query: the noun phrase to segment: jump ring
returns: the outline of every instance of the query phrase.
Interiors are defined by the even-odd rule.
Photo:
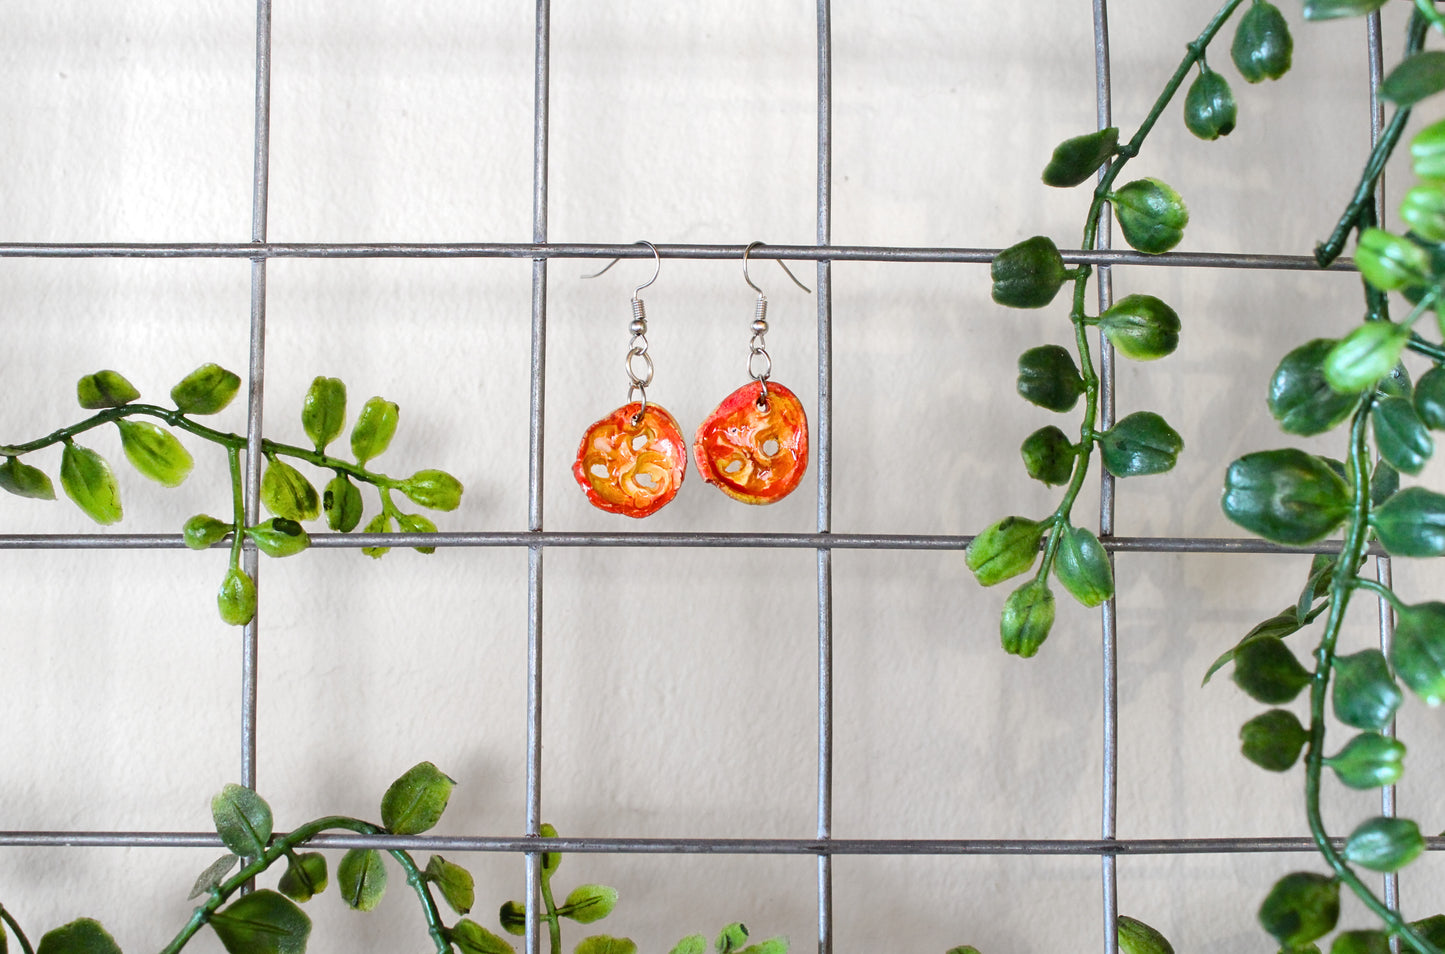
[[[634,427],[639,426],[648,407],[645,385],[639,384],[635,384],[629,387],[627,403],[632,403],[635,391],[641,394],[641,405],[639,409],[631,418],[631,422]]]
[[[635,387],[644,388],[652,383],[654,375],[654,365],[650,356],[645,349],[634,347],[627,354],[625,365],[630,380]],[[642,358],[644,371],[641,375],[634,368],[633,363],[635,358]]]
[[[754,348],[750,352],[747,362],[747,372],[750,378],[757,381],[765,382],[770,376],[772,368],[771,358],[766,350],[759,348]],[[754,371],[754,359],[760,357],[764,360],[760,371]]]

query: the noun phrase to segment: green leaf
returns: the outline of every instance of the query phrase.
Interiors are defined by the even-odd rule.
[[[1256,625],[1234,646],[1222,654],[1212,663],[1205,676],[1202,684],[1207,684],[1215,673],[1227,663],[1234,661],[1238,652],[1246,645],[1262,638],[1283,638],[1301,630],[1309,620],[1302,620],[1297,616],[1295,608],[1291,607]]]
[[[184,544],[193,550],[203,550],[222,540],[234,530],[232,525],[206,514],[198,514],[188,519],[182,529]]]
[[[439,770],[433,763],[426,761],[417,764],[392,783],[382,798],[380,809],[384,826],[393,833],[405,835],[422,833],[435,826],[444,812],[455,782]]]
[[[1027,350],[1018,359],[1017,391],[1024,399],[1038,406],[1058,412],[1070,411],[1085,391],[1085,384],[1071,353],[1059,345],[1044,345]]]
[[[48,932],[42,936],[36,948],[36,954],[121,954],[121,949],[114,939],[99,922],[88,918],[81,918]]]
[[[1301,627],[1312,619],[1316,601],[1328,597],[1336,569],[1336,558],[1330,554],[1317,554],[1312,557],[1308,578],[1305,585],[1302,589],[1295,608],[1295,616]],[[1276,635],[1289,635],[1285,633]]]
[[[213,363],[207,363],[189,374],[171,390],[170,395],[173,402],[180,411],[187,414],[209,415],[217,413],[229,405],[237,393],[241,383],[239,376]]]
[[[1032,567],[1038,556],[1040,543],[1048,525],[1017,516],[1009,516],[985,529],[972,540],[965,550],[965,562],[981,585],[991,586],[1025,572]]]
[[[1145,178],[1128,183],[1110,196],[1125,239],[1136,250],[1149,254],[1158,254],[1169,251],[1179,244],[1189,220],[1188,212],[1179,194],[1168,185],[1157,179]]]
[[[259,890],[240,898],[211,916],[210,924],[229,954],[304,954],[311,927],[310,918],[291,901],[275,891]]]
[[[1237,104],[1227,80],[1220,74],[1210,69],[1201,62],[1200,73],[1191,84],[1184,101],[1184,118],[1186,126],[1196,137],[1208,141],[1215,140],[1232,132],[1237,122]]]
[[[513,948],[511,944],[470,919],[464,918],[447,931],[448,939],[457,946],[461,954],[513,954]]]
[[[949,949],[945,954],[981,954],[978,949],[970,945],[965,945]]]
[[[1367,282],[1383,292],[1427,285],[1431,282],[1432,266],[1429,253],[1417,243],[1404,236],[1398,236],[1379,228],[1372,227],[1363,230],[1359,236],[1355,259],[1361,273]]]
[[[1438,180],[1445,179],[1445,120],[1440,120],[1422,129],[1412,140],[1410,148],[1413,170],[1417,177],[1428,180]]]
[[[0,465],[0,488],[10,493],[27,498],[51,500],[55,499],[55,492],[50,478],[42,471],[24,463],[13,457],[7,457],[4,463]]]
[[[156,424],[140,421],[117,420],[115,424],[119,430],[125,455],[139,473],[167,487],[175,487],[182,484],[193,468],[193,458],[174,435]]]
[[[383,534],[393,532],[393,519],[390,514],[384,512],[377,515],[368,523],[363,532],[369,534]],[[370,557],[377,559],[389,552],[390,547],[381,546],[379,547],[363,547],[361,552]]]
[[[1262,926],[1286,948],[1302,946],[1324,936],[1334,929],[1339,917],[1339,884],[1332,878],[1309,872],[1298,872],[1287,875],[1276,882],[1261,906],[1258,916]]]
[[[543,874],[550,877],[560,866],[563,855],[559,852],[542,852],[541,865]],[[543,838],[556,838],[558,834],[557,829],[549,823],[542,823],[539,827],[539,836]]]
[[[443,471],[435,469],[425,469],[417,472],[401,484],[400,488],[407,497],[417,504],[432,510],[447,511],[455,510],[459,505],[463,490],[461,482],[451,475]]]
[[[1403,760],[1406,750],[1404,744],[1395,739],[1373,732],[1364,732],[1352,738],[1339,753],[1324,760],[1336,773],[1342,784],[1355,789],[1369,789],[1395,784],[1403,774]]]
[[[348,907],[361,911],[370,911],[378,905],[384,895],[387,883],[387,872],[380,852],[373,849],[351,849],[345,853],[337,869],[338,887],[344,901]]]
[[[1045,307],[1050,304],[1068,277],[1061,255],[1052,240],[1045,236],[1035,236],[999,252],[991,262],[992,297],[996,303],[1008,307],[1025,309]]]
[[[1395,368],[1410,337],[1409,328],[1386,321],[1375,321],[1359,326],[1344,339],[1337,343],[1326,357],[1323,366],[1325,378],[1330,387],[1342,394],[1358,394],[1373,389]]]
[[[1280,638],[1265,637],[1250,641],[1236,651],[1233,679],[1242,690],[1259,702],[1274,705],[1286,703],[1292,700],[1309,684],[1311,676]]]
[[[349,533],[358,525],[363,514],[364,506],[360,490],[350,480],[345,474],[339,474],[327,484],[322,496],[322,505],[330,530]]]
[[[706,954],[708,948],[706,936],[699,934],[694,934],[683,938],[673,947],[669,954]]]
[[[1322,539],[1340,525],[1350,509],[1349,490],[1345,482],[1323,459],[1295,448],[1250,453],[1233,462],[1227,471],[1222,506],[1227,517],[1245,529],[1274,542],[1288,544],[1303,544]]]
[[[1272,709],[1246,722],[1241,728],[1240,733],[1242,753],[1250,761],[1264,769],[1277,772],[1286,771],[1294,765],[1309,737],[1308,732],[1293,713],[1282,709]]]
[[[1116,921],[1118,947],[1123,954],[1174,954],[1174,948],[1161,933],[1147,924],[1131,917],[1119,915]]]
[[[282,517],[274,517],[244,531],[246,536],[255,542],[257,549],[271,557],[280,558],[296,554],[308,548],[311,542],[309,536],[299,523]]]
[[[1437,914],[1430,917],[1410,922],[1409,926],[1424,939],[1438,947],[1445,947],[1445,915]]]
[[[1005,602],[1000,621],[1001,642],[1006,652],[1026,658],[1034,656],[1048,636],[1055,618],[1055,601],[1052,592],[1043,580],[1036,579],[1028,582],[1013,592]]]
[[[187,899],[194,899],[210,892],[222,883],[226,875],[240,860],[235,854],[228,852],[210,865],[198,876],[192,887]]]
[[[1426,426],[1434,430],[1445,430],[1445,367],[1435,367],[1421,376],[1414,389],[1413,399],[1417,415]]]
[[[1332,702],[1335,715],[1344,724],[1361,729],[1379,731],[1388,726],[1396,711],[1403,701],[1403,693],[1395,682],[1383,653],[1376,649],[1369,649],[1349,656],[1337,656],[1335,660],[1335,676],[1332,688]]]
[[[520,902],[508,901],[501,906],[499,913],[499,921],[506,932],[515,936],[525,936],[525,905]]]
[[[211,808],[216,829],[226,847],[238,856],[255,857],[262,855],[273,832],[273,819],[271,810],[265,800],[251,789],[229,782],[212,800]]]
[[[124,376],[112,370],[102,370],[81,378],[77,383],[77,397],[81,408],[96,410],[123,406],[138,398],[141,394]]]
[[[1416,823],[1408,819],[1376,817],[1367,820],[1356,827],[1346,842],[1344,853],[1346,859],[1369,870],[1386,873],[1396,871],[1410,863],[1426,849],[1426,842]]]
[[[1370,521],[1380,542],[1388,552],[1395,556],[1426,557],[1445,555],[1445,496],[1421,487],[1411,487],[1399,492],[1386,501],[1371,514]]]
[[[789,948],[788,938],[779,936],[758,943],[750,945],[742,949],[738,954],[788,954]]]
[[[1154,360],[1172,353],[1178,347],[1180,324],[1179,316],[1169,305],[1154,296],[1134,294],[1121,299],[1098,318],[1099,329],[1121,354],[1135,360]]]
[[[558,914],[581,923],[592,923],[605,917],[615,908],[618,898],[618,892],[609,886],[594,884],[586,884],[578,887],[571,892],[558,910]]]
[[[1026,470],[1031,478],[1050,485],[1063,485],[1070,480],[1077,456],[1077,449],[1060,428],[1052,424],[1033,432],[1021,445],[1020,451]]]
[[[90,449],[67,441],[62,452],[60,473],[61,485],[68,497],[88,516],[100,525],[111,525],[120,521],[123,515],[118,486],[109,465],[101,455]]]
[[[1384,6],[1385,0],[1305,0],[1303,13],[1306,20],[1322,20],[1365,15],[1373,12]]]
[[[238,626],[248,624],[256,613],[257,593],[254,581],[240,567],[233,567],[228,570],[218,591],[218,609],[224,623]]]
[[[385,452],[393,438],[398,422],[399,410],[398,405],[378,397],[372,397],[364,405],[353,428],[350,439],[352,452],[358,463],[363,464]]]
[[[1401,218],[1410,228],[1411,233],[1421,238],[1434,243],[1445,241],[1445,191],[1435,184],[1423,184],[1411,188],[1400,202],[1399,213]]]
[[[431,855],[424,873],[426,878],[437,885],[447,903],[457,914],[464,915],[468,913],[475,902],[475,892],[473,875],[466,869],[446,860],[439,855]]]
[[[397,520],[399,531],[405,533],[435,533],[437,529],[435,524],[429,519],[419,514],[397,513]],[[435,546],[418,546],[414,548],[418,553],[431,554],[435,552]]]
[[[1117,422],[1114,427],[1098,437],[1102,462],[1109,473],[1121,478],[1162,473],[1173,468],[1184,445],[1182,437],[1168,425],[1160,415],[1145,410],[1129,414]]]
[[[1114,126],[1105,129],[1065,140],[1054,149],[1051,159],[1042,174],[1042,181],[1051,187],[1070,188],[1079,185],[1095,175],[1098,171],[1118,150],[1119,130]]]
[[[1391,648],[1391,661],[1399,678],[1429,706],[1438,706],[1445,697],[1445,603],[1433,601],[1399,608],[1394,642]]]
[[[299,902],[305,902],[324,891],[328,884],[328,869],[324,856],[318,852],[309,852],[288,858],[288,866],[278,882],[278,890],[290,899]]]
[[[638,948],[635,942],[628,938],[618,938],[605,935],[597,935],[583,939],[575,949],[575,954],[637,954]]]
[[[1377,448],[1382,457],[1400,472],[1418,475],[1434,451],[1434,442],[1428,430],[1417,414],[1411,401],[1403,397],[1386,397],[1376,402],[1371,413]]]
[[[260,491],[262,503],[272,515],[299,522],[314,519],[320,514],[320,498],[314,486],[294,467],[281,460],[270,459],[262,476]]]
[[[318,453],[324,452],[326,446],[338,437],[344,428],[346,412],[346,387],[340,379],[318,376],[313,381],[303,401],[302,418],[303,427],[308,437],[313,443]]]
[[[1231,58],[1243,78],[1249,83],[1258,83],[1265,79],[1279,79],[1291,68],[1293,41],[1285,19],[1277,7],[1262,0],[1257,0],[1242,17],[1231,45]]]
[[[1053,570],[1061,585],[1085,607],[1097,607],[1114,595],[1115,585],[1111,562],[1107,553],[1095,535],[1087,529],[1066,525],[1059,531],[1059,541],[1055,554]]]
[[[1372,930],[1353,930],[1337,934],[1330,948],[1330,954],[1390,954],[1389,936],[1385,932]]]
[[[1435,51],[1413,53],[1395,66],[1386,77],[1380,91],[1382,97],[1398,106],[1409,107],[1428,97],[1445,90],[1445,52]]]
[[[1400,490],[1400,476],[1398,471],[1386,461],[1378,460],[1370,481],[1370,504],[1372,508],[1377,508]]]
[[[1337,426],[1349,417],[1357,402],[1354,394],[1342,394],[1329,385],[1324,372],[1324,361],[1338,342],[1334,339],[1313,339],[1287,354],[1277,367],[1271,380],[1267,402],[1270,412],[1285,432],[1305,436],[1323,433]]]
[[[715,947],[717,954],[730,954],[741,949],[746,942],[749,935],[747,928],[741,922],[735,922],[725,927],[716,940]]]

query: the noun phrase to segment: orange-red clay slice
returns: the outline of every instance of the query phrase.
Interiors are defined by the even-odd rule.
[[[755,380],[729,395],[698,429],[694,443],[694,458],[701,477],[733,498],[751,504],[770,504],[783,498],[797,487],[808,467],[808,435],[806,415],[802,404],[789,389],[769,381],[766,398],[760,403],[762,385]]]
[[[661,406],[649,403],[643,412],[641,402],[631,402],[593,424],[583,437],[573,469],[574,476],[593,505],[607,512],[638,518],[648,516],[675,498],[684,477],[686,461],[685,442],[676,420]],[[633,424],[640,410],[642,418]]]

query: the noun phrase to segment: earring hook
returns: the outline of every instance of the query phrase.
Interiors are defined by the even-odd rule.
[[[633,244],[643,245],[647,247],[653,252],[655,259],[655,268],[653,276],[646,282],[636,288],[634,292],[634,300],[639,295],[641,291],[655,282],[660,274],[661,258],[659,251],[653,243],[645,240],[641,240]],[[581,276],[585,280],[599,277],[604,274],[620,261],[620,257],[613,259],[601,270],[593,274]]]
[[[764,292],[751,280],[748,269],[748,258],[753,249],[767,244],[758,240],[749,244],[744,250],[742,258],[745,281],[750,288],[757,292],[760,296],[764,296]],[[791,271],[781,259],[776,259],[778,264],[795,284],[810,295],[813,291],[802,283]]]

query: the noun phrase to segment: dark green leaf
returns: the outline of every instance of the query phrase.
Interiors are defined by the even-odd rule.
[[[1404,818],[1374,817],[1360,824],[1348,838],[1344,851],[1345,858],[1353,863],[1377,872],[1394,872],[1407,865],[1425,850],[1426,842],[1415,822]]]
[[[218,591],[218,608],[222,620],[229,625],[244,625],[250,622],[256,613],[257,595],[254,581],[240,567],[233,567],[228,570]]]
[[[1110,196],[1115,212],[1126,240],[1131,247],[1148,254],[1158,254],[1169,251],[1179,244],[1189,220],[1188,212],[1179,194],[1168,185],[1157,179],[1145,178],[1128,183]]]
[[[1445,496],[1421,487],[1411,487],[1399,492],[1386,501],[1371,514],[1370,521],[1380,542],[1388,552],[1395,556],[1426,557],[1445,555]]]
[[[1297,872],[1285,876],[1274,885],[1259,910],[1258,916],[1262,926],[1286,948],[1302,946],[1324,936],[1334,929],[1339,917],[1339,884],[1332,878],[1309,872]]]
[[[1161,933],[1147,924],[1131,917],[1119,915],[1116,922],[1118,946],[1122,954],[1174,954],[1174,948]]]
[[[1403,773],[1403,760],[1406,750],[1404,744],[1395,739],[1371,731],[1356,735],[1337,755],[1324,760],[1334,770],[1342,783],[1350,788],[1367,789],[1395,784]]]
[[[459,505],[463,490],[461,482],[443,470],[427,469],[416,472],[399,487],[407,497],[419,505],[433,510],[446,511],[455,510]]]
[[[1029,476],[1048,485],[1062,485],[1070,480],[1077,455],[1077,449],[1058,426],[1049,425],[1034,432],[1021,445],[1020,452]]]
[[[347,907],[366,912],[374,909],[383,897],[387,883],[387,872],[380,852],[373,849],[351,849],[345,853],[337,869],[338,888]]]
[[[1186,127],[1198,138],[1209,141],[1228,135],[1234,128],[1237,121],[1237,104],[1227,80],[1220,74],[1210,69],[1201,62],[1201,72],[1191,84],[1184,102],[1184,116]]]
[[[1430,96],[1445,90],[1445,52],[1435,51],[1413,53],[1395,66],[1385,79],[1380,91],[1383,98],[1403,107],[1411,106]]]
[[[1001,641],[1005,652],[1027,658],[1035,655],[1049,634],[1055,617],[1055,599],[1045,581],[1034,579],[1015,590],[1005,602],[1000,621]]]
[[[234,530],[232,525],[205,514],[198,514],[188,519],[183,526],[183,539],[187,547],[197,550],[204,550],[228,536]]]
[[[1020,395],[1033,404],[1058,412],[1065,412],[1073,408],[1085,390],[1085,384],[1071,353],[1058,345],[1044,345],[1026,351],[1018,359],[1017,391]]]
[[[965,562],[981,585],[991,586],[1028,571],[1037,559],[1041,541],[1048,525],[1018,516],[1009,516],[980,532],[965,549]]]
[[[1326,357],[1323,367],[1324,375],[1330,387],[1343,394],[1358,394],[1373,388],[1395,368],[1410,337],[1409,328],[1386,321],[1372,321],[1358,327],[1336,345]]]
[[[405,835],[422,833],[435,826],[444,812],[455,782],[430,762],[422,762],[412,767],[392,784],[382,798],[380,809],[383,825],[393,833]]]
[[[170,395],[177,408],[187,414],[207,415],[217,413],[229,405],[238,391],[241,383],[239,376],[213,363],[207,363],[189,374],[171,390]]]
[[[571,892],[557,911],[560,916],[567,917],[580,923],[592,923],[605,917],[614,909],[618,899],[618,892],[609,886],[594,884],[586,884],[578,887]]]
[[[525,936],[525,905],[519,902],[507,901],[501,907],[499,913],[499,921],[506,932],[515,936]]]
[[[474,879],[470,872],[464,868],[446,860],[438,855],[432,855],[429,860],[425,870],[425,877],[437,885],[448,905],[458,914],[465,915],[469,912],[475,901]]]
[[[288,867],[279,880],[278,888],[282,894],[297,902],[305,902],[324,891],[328,884],[328,869],[324,856],[318,852],[309,852],[288,858]]]
[[[715,947],[717,954],[730,954],[734,951],[740,950],[746,943],[749,933],[744,924],[736,922],[725,927],[716,940]]]
[[[319,453],[324,451],[326,446],[339,436],[344,427],[346,412],[346,387],[340,379],[318,376],[313,381],[303,401],[302,418],[303,428]]]
[[[1445,430],[1445,367],[1435,367],[1423,375],[1417,383],[1414,392],[1413,399],[1416,411],[1421,421],[1434,430]]]
[[[1382,7],[1386,0],[1304,0],[1304,16],[1306,20],[1321,20],[1366,15]]]
[[[575,949],[575,954],[637,954],[638,947],[630,938],[618,938],[605,935],[598,935],[583,939]]]
[[[462,954],[512,954],[513,949],[512,945],[476,922],[464,918],[448,931],[448,937],[457,947]]]
[[[1054,149],[1051,159],[1042,174],[1042,181],[1049,186],[1067,188],[1079,185],[1095,175],[1099,168],[1118,151],[1119,130],[1114,126],[1096,132],[1067,139]]]
[[[1259,702],[1274,705],[1286,703],[1295,698],[1309,683],[1311,676],[1280,638],[1264,637],[1247,642],[1236,651],[1233,679],[1242,690]]]
[[[1391,661],[1399,678],[1428,705],[1435,706],[1445,700],[1445,602],[1428,602],[1404,607],[1398,611],[1395,639],[1391,649]]]
[[[353,428],[350,441],[353,454],[359,464],[363,464],[385,452],[393,437],[398,423],[399,411],[398,405],[378,397],[372,397],[364,405]]]
[[[1177,313],[1167,304],[1153,295],[1133,294],[1122,299],[1102,314],[1098,320],[1099,329],[1122,355],[1135,360],[1154,360],[1172,353],[1178,346],[1181,325]]]
[[[139,391],[122,375],[112,370],[103,370],[79,379],[77,386],[78,402],[82,408],[95,410],[123,406],[137,399],[140,395]]]
[[[223,842],[234,854],[245,857],[255,857],[263,854],[273,831],[273,819],[271,810],[265,800],[251,789],[229,782],[213,799],[211,806],[215,827]]]
[[[307,915],[291,901],[275,891],[260,890],[244,896],[212,915],[210,923],[229,954],[304,954],[312,923]]]
[[[1370,480],[1370,504],[1372,508],[1377,508],[1400,490],[1400,476],[1398,471],[1386,461],[1378,460]]]
[[[1417,414],[1411,401],[1403,397],[1386,397],[1376,402],[1371,414],[1378,451],[1383,458],[1400,472],[1417,476],[1433,453],[1435,443],[1428,430]]]
[[[1445,947],[1445,914],[1437,914],[1430,917],[1410,922],[1409,925],[1417,934],[1437,947]]]
[[[413,514],[397,513],[397,521],[399,530],[403,533],[435,533],[437,529],[435,524],[428,518],[419,514]],[[435,546],[418,546],[413,548],[418,552],[425,554],[431,554],[435,552]]]
[[[1332,338],[1313,340],[1290,352],[1277,367],[1271,380],[1268,398],[1269,411],[1285,432],[1305,436],[1315,435],[1333,429],[1349,417],[1357,402],[1355,395],[1340,393],[1330,386],[1325,378],[1323,362],[1338,342]]]
[[[1184,445],[1182,437],[1168,425],[1162,417],[1153,412],[1139,411],[1126,416],[1098,438],[1101,457],[1105,468],[1113,475],[1121,478],[1162,473],[1173,468]]]
[[[270,459],[262,476],[260,492],[262,503],[272,515],[299,522],[314,519],[320,514],[320,498],[315,488],[297,469],[283,461]]]
[[[62,454],[60,473],[61,485],[68,497],[96,523],[110,525],[120,521],[123,514],[118,487],[109,465],[101,455],[92,450],[66,441]]]
[[[1352,655],[1335,657],[1335,676],[1332,688],[1333,711],[1340,721],[1355,728],[1378,731],[1386,727],[1403,701],[1403,693],[1395,682],[1383,653],[1376,649],[1369,649]]]
[[[114,939],[99,922],[88,918],[81,918],[48,932],[42,936],[36,948],[36,954],[121,954],[121,949]],[[1,934],[4,926],[0,926]]]
[[[277,558],[293,555],[307,549],[310,544],[309,536],[301,525],[293,520],[280,517],[274,517],[255,526],[245,529],[245,535],[256,543],[257,549],[269,556]]]
[[[235,854],[227,853],[208,866],[196,879],[188,896],[188,900],[196,898],[211,891],[222,883],[226,875],[240,860]]]
[[[1400,218],[1408,225],[1412,234],[1433,243],[1445,242],[1445,191],[1436,184],[1417,185],[1408,191],[1402,200],[1399,209]]]
[[[0,465],[0,488],[10,493],[27,498],[51,500],[55,499],[55,494],[51,480],[43,471],[24,463],[13,457],[7,457],[4,463]]]
[[[1311,620],[1316,601],[1328,597],[1336,569],[1336,558],[1330,554],[1317,554],[1312,557],[1308,578],[1305,585],[1302,589],[1295,608],[1295,616],[1301,626]],[[1283,636],[1289,633],[1276,634]]]
[[[1001,251],[994,257],[991,264],[992,296],[996,303],[1013,308],[1041,308],[1051,303],[1067,278],[1062,257],[1051,239],[1040,234]]]
[[[1366,930],[1353,930],[1337,934],[1330,948],[1330,954],[1390,954],[1389,936],[1382,931]]]
[[[1273,709],[1250,720],[1241,727],[1242,752],[1247,759],[1266,770],[1278,772],[1286,771],[1294,765],[1309,737],[1308,732],[1293,713],[1280,709]]]
[[[1066,525],[1059,532],[1059,541],[1055,554],[1053,570],[1061,585],[1085,607],[1097,607],[1114,595],[1115,585],[1111,562],[1107,553],[1091,530]]]
[[[363,514],[364,505],[360,491],[345,474],[339,474],[327,484],[322,496],[322,503],[329,527],[334,531],[349,533],[358,525]]]
[[[669,954],[707,954],[708,948],[706,936],[699,934],[695,934],[682,938],[672,949]]]
[[[1347,484],[1323,459],[1294,448],[1250,453],[1232,463],[1226,475],[1222,506],[1227,517],[1247,530],[1277,543],[1304,544],[1321,539],[1338,527],[1350,510],[1350,499]]]
[[[1257,83],[1265,79],[1280,79],[1289,69],[1292,62],[1293,41],[1285,19],[1276,6],[1259,0],[1242,16],[1231,46],[1231,58],[1244,79],[1250,83]]]
[[[1212,663],[1203,680],[1203,684],[1207,684],[1214,674],[1226,664],[1233,661],[1241,648],[1250,643],[1263,638],[1282,638],[1293,634],[1303,628],[1311,618],[1304,620],[1299,619],[1294,608],[1287,608],[1275,616],[1263,621],[1250,630],[1237,644],[1222,654]]]
[[[193,458],[176,437],[168,431],[150,422],[117,420],[116,425],[119,430],[125,455],[139,473],[165,486],[172,487],[180,485],[193,469]]]

